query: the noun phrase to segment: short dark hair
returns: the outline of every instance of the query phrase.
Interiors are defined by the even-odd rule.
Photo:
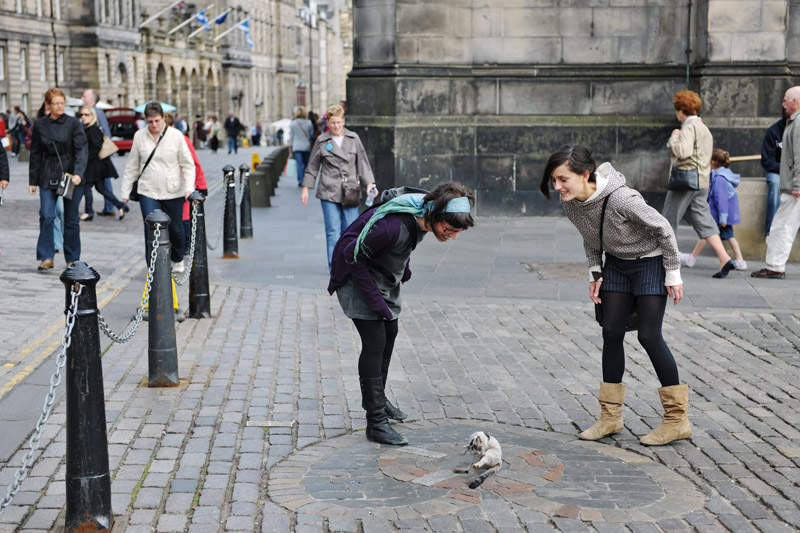
[[[549,200],[551,199],[550,190],[554,172],[556,168],[566,163],[570,170],[577,174],[583,174],[588,171],[590,175],[589,178],[590,183],[595,181],[595,172],[597,165],[593,157],[591,148],[580,144],[565,144],[552,153],[546,164],[543,174],[540,186],[540,190],[545,197]]]
[[[164,112],[160,102],[154,101],[150,101],[145,105],[144,112],[144,116],[147,117],[158,115],[163,116]]]
[[[430,228],[437,222],[445,222],[456,229],[464,229],[472,227],[474,223],[471,213],[458,213],[446,212],[447,205],[450,200],[460,197],[465,197],[469,199],[470,207],[474,207],[474,193],[468,188],[457,182],[451,181],[441,183],[425,195],[422,203],[432,202],[434,206],[432,210],[426,212],[424,217]]]

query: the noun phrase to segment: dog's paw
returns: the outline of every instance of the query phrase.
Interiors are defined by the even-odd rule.
[[[460,468],[454,468],[453,471],[454,473],[465,474],[463,473],[468,473],[469,471],[468,469]]]

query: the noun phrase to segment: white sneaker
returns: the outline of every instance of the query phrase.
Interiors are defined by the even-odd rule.
[[[177,273],[181,273],[185,272],[185,266],[183,261],[178,261],[180,262],[173,262],[171,263],[172,267],[172,272]]]
[[[690,254],[688,253],[679,253],[681,263],[686,265],[689,268],[693,268],[695,264],[696,260],[696,258]]]
[[[744,271],[747,270],[747,264],[745,260],[735,260],[736,270]]]

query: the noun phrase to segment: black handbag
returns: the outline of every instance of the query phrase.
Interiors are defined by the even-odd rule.
[[[61,175],[56,190],[56,195],[72,201],[75,185],[72,181],[73,175],[64,171],[63,164],[55,141],[51,140],[57,156],[61,170]]]
[[[626,327],[626,331],[633,331],[638,329],[638,313],[634,300],[634,303],[629,314]],[[600,230],[599,229],[600,236],[601,250],[603,247],[603,230],[605,214],[608,201],[612,193],[611,192],[604,200],[601,213]],[[595,317],[598,324],[602,327],[604,323],[604,317],[602,304],[598,303],[595,303]]]
[[[672,167],[670,173],[670,177],[668,185],[668,190],[679,191],[685,191],[690,190],[694,191],[699,190],[699,179],[698,168],[686,169],[679,169]]]
[[[140,198],[138,191],[138,182],[140,178],[149,164],[153,157],[160,142],[169,126],[165,126],[160,134],[158,138],[155,146],[141,170],[139,174],[133,184],[131,190],[129,194],[129,200],[138,202]]]

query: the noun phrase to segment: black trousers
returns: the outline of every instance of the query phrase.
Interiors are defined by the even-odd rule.
[[[359,377],[364,378],[377,378],[382,376],[382,368],[387,368],[392,355],[394,344],[398,331],[398,323],[397,319],[391,321],[375,320],[353,319],[355,325],[362,341],[362,348],[358,363]]]

